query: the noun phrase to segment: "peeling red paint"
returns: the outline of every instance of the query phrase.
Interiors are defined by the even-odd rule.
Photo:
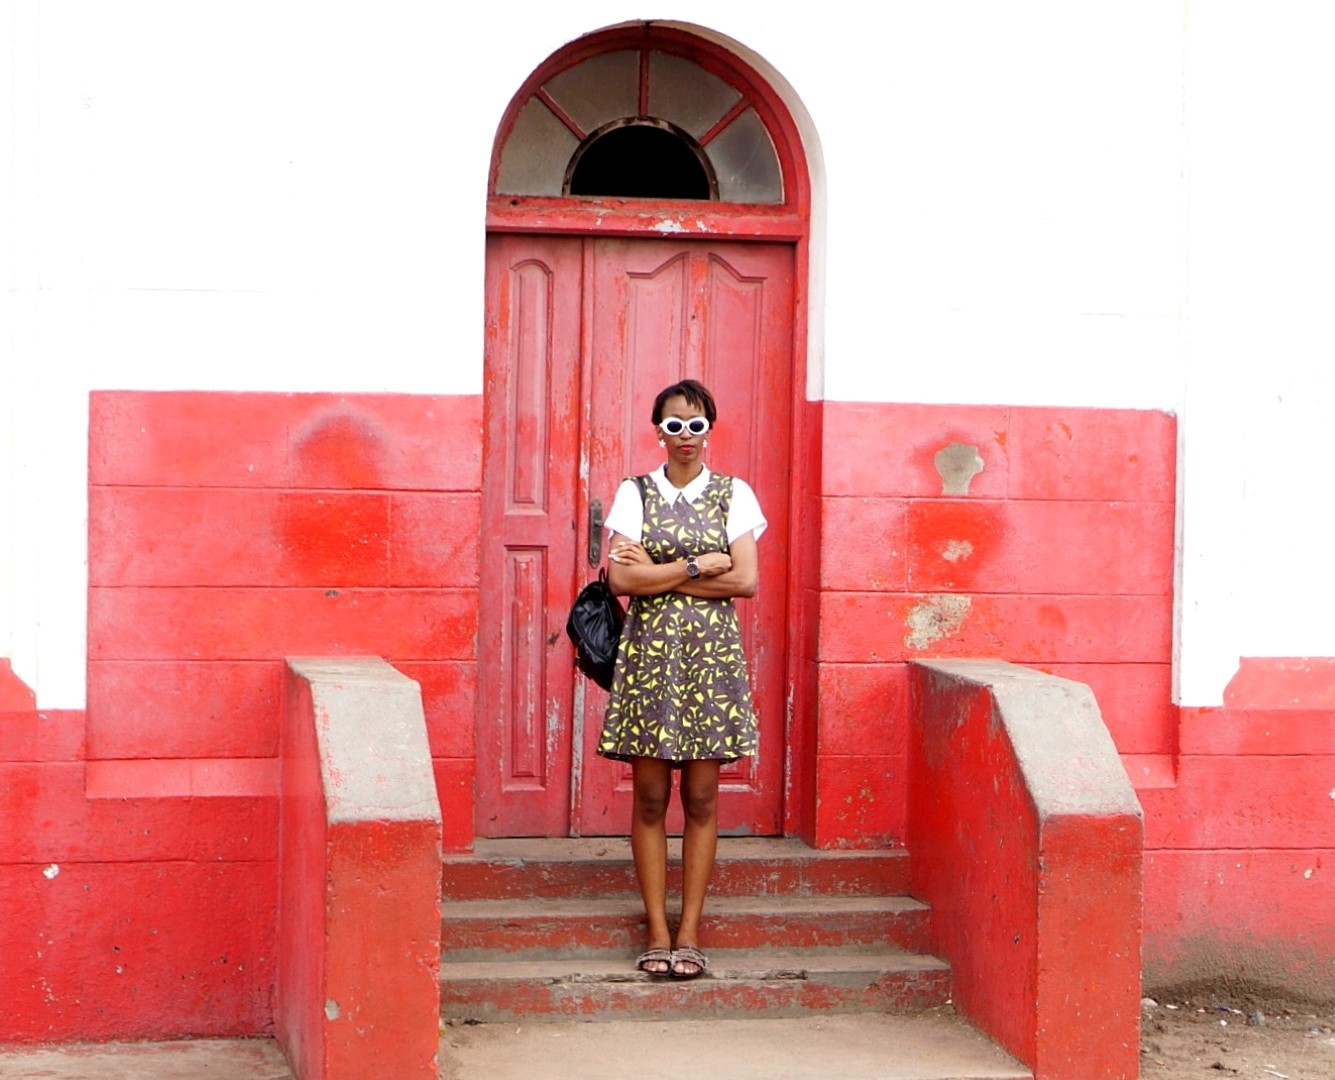
[[[0,658],[0,711],[25,711],[35,709],[36,699],[34,691],[29,687],[14,673],[10,659]]]

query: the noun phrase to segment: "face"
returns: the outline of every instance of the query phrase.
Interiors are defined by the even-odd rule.
[[[658,428],[658,436],[662,439],[670,460],[683,465],[699,462],[702,449],[707,437],[707,433],[699,435],[692,434],[688,427],[675,436],[669,435]],[[702,409],[689,404],[684,396],[677,395],[667,399],[663,405],[661,422],[673,418],[688,422],[695,419],[704,419],[705,415]]]

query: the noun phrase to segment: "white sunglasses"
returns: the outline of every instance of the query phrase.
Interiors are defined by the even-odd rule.
[[[708,432],[710,428],[709,420],[704,417],[696,417],[686,420],[676,417],[668,417],[659,423],[659,428],[664,435],[671,437],[681,437],[684,432],[688,432],[693,436],[699,437]]]

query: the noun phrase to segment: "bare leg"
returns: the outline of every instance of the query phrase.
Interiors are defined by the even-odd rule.
[[[699,925],[716,855],[718,835],[718,791],[720,762],[703,760],[686,762],[682,773],[681,794],[685,818],[683,845],[683,883],[682,914],[677,936],[677,947],[699,946]],[[698,965],[688,961],[680,961],[678,974],[688,975],[698,974]]]
[[[638,758],[633,761],[633,807],[631,831],[632,852],[645,910],[648,930],[648,948],[671,948],[671,939],[666,906],[666,878],[667,856],[666,816],[671,790],[671,768],[668,762],[649,758]],[[647,970],[655,974],[668,974],[670,965],[665,961],[650,962]]]

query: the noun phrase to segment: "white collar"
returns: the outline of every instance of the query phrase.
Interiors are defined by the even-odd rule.
[[[700,495],[708,483],[711,474],[709,468],[702,463],[701,471],[685,488],[677,489],[666,476],[666,463],[650,474],[664,499],[670,505],[680,497],[685,497],[687,501],[693,503]]]

